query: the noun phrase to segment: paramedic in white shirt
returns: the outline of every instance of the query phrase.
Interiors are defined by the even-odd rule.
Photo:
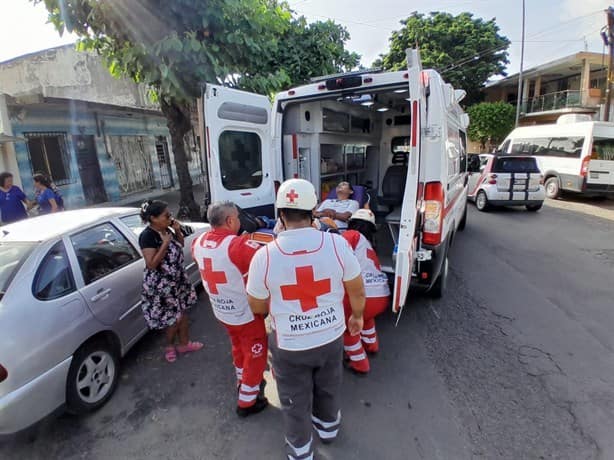
[[[314,216],[318,218],[324,217],[328,217],[334,220],[339,230],[343,230],[347,229],[348,221],[354,212],[356,212],[360,207],[359,202],[350,198],[353,193],[353,190],[349,182],[339,182],[336,188],[337,198],[335,199],[327,199],[322,202],[315,211]]]
[[[275,377],[285,425],[286,458],[293,460],[314,459],[313,428],[323,442],[332,442],[337,436],[341,421],[340,397],[343,368],[343,336],[345,328],[343,300],[347,291],[351,312],[347,325],[350,333],[359,337],[363,326],[363,311],[365,307],[365,294],[360,265],[350,246],[340,235],[318,231],[312,227],[312,213],[317,201],[314,185],[302,179],[292,179],[283,183],[278,190],[276,207],[286,229],[279,236],[256,253],[250,265],[247,288],[249,306],[255,315],[270,314],[273,331],[269,337],[269,348],[272,354],[272,369]]]

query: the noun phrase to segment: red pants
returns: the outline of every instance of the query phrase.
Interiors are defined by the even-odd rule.
[[[222,323],[226,328],[230,338],[232,346],[232,354],[236,372],[237,382],[239,386],[238,406],[243,408],[252,406],[256,402],[260,389],[260,385],[263,379],[263,373],[266,368],[267,362],[267,342],[266,331],[264,320],[261,316],[257,316],[253,321],[243,325],[235,326]]]
[[[346,328],[344,335],[344,350],[349,359],[349,365],[355,370],[362,373],[367,373],[370,369],[369,361],[366,353],[376,353],[379,349],[379,344],[375,326],[375,317],[384,312],[390,303],[390,297],[378,297],[376,298],[367,298],[365,309],[363,316],[364,320],[363,328],[360,334],[352,337]],[[351,308],[347,296],[344,300],[344,306],[346,323],[351,314]]]

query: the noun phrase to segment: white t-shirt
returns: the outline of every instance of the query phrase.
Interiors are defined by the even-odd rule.
[[[360,264],[349,245],[340,235],[322,232],[311,228],[283,231],[276,240],[268,244],[255,254],[250,265],[247,287],[248,294],[259,299],[270,299],[270,313],[279,348],[287,350],[303,350],[315,348],[331,342],[341,336],[345,329],[343,302],[345,291],[343,282],[354,279],[361,274]]]
[[[322,202],[316,211],[320,212],[325,209],[331,209],[338,213],[342,213],[349,212],[353,214],[355,212],[360,208],[358,201],[350,199],[343,200],[333,199],[327,199]],[[347,222],[335,219],[335,223],[339,229],[346,229],[348,226]]]

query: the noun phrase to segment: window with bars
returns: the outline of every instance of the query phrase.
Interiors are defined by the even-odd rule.
[[[70,158],[67,147],[66,133],[44,132],[38,132],[36,133],[24,133],[24,137],[26,137],[31,166],[33,174],[39,173],[43,173],[52,179],[55,184],[59,186],[75,182],[71,174],[70,165]]]

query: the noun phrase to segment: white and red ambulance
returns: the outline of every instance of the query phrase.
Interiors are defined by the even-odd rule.
[[[366,71],[323,77],[308,84],[277,94],[272,104],[267,97],[210,84],[204,88],[200,107],[208,178],[208,201],[231,200],[256,215],[274,215],[275,184],[289,178],[304,178],[313,183],[322,201],[342,179],[349,181],[355,187],[355,196],[363,205],[368,204],[378,217],[377,252],[383,268],[394,280],[393,310],[398,312],[405,303],[410,284],[429,290],[439,298],[447,285],[449,248],[457,231],[464,228],[467,210],[466,129],[470,120],[458,104],[465,94],[464,90],[455,90],[434,70],[422,70],[417,50],[408,50],[408,70],[393,72]]]

